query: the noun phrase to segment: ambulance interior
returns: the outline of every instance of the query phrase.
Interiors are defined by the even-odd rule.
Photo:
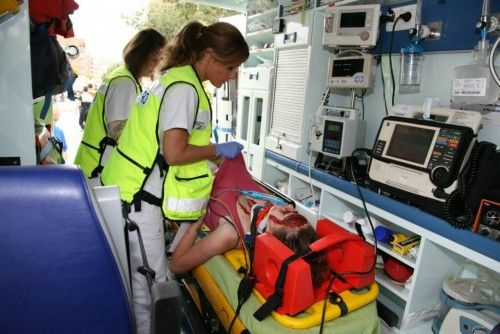
[[[335,279],[316,289],[311,286],[311,267],[275,238],[263,234],[255,237],[252,255],[237,249],[215,257],[189,273],[153,286],[152,332],[207,333],[498,333],[500,321],[500,100],[500,2],[493,0],[226,0],[205,0],[196,2],[232,9],[242,14],[220,19],[236,25],[248,41],[251,57],[240,67],[237,79],[212,92],[213,140],[219,143],[236,140],[245,146],[242,152],[247,171],[270,194],[292,204],[313,226],[319,240],[310,246],[311,252],[323,252]],[[9,332],[91,332],[134,333],[125,231],[118,187],[93,187],[75,165],[37,167],[33,144],[33,119],[30,68],[28,1],[15,1],[0,14],[0,45],[0,76],[0,180],[0,248],[4,264],[0,281],[0,327]],[[256,282],[248,299],[241,303],[240,288],[250,262]],[[40,221],[39,211],[43,211],[46,222]]]

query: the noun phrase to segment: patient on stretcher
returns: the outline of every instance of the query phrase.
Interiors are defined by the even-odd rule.
[[[243,247],[245,235],[249,235],[251,230],[252,214],[258,211],[251,208],[258,205],[262,207],[255,220],[258,232],[270,233],[295,252],[301,251],[309,246],[316,238],[316,233],[305,217],[299,214],[290,204],[274,203],[271,196],[253,196],[267,191],[256,183],[246,169],[242,156],[234,160],[226,160],[221,166],[216,175],[206,216],[201,220],[190,225],[181,238],[175,249],[170,260],[170,270],[175,273],[186,272],[202,264],[213,256],[222,254],[236,247]],[[313,282],[315,286],[321,284],[329,274],[324,253],[314,253],[304,258],[311,266]],[[204,222],[212,231],[196,243],[197,231]]]

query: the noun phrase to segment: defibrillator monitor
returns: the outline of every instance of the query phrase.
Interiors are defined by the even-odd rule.
[[[376,45],[379,30],[380,10],[380,3],[373,5],[337,6],[326,9],[324,23],[323,44],[333,47],[344,46],[372,47]]]
[[[378,190],[401,199],[406,199],[410,202],[418,196],[428,199],[443,202],[449,193],[456,188],[456,181],[460,171],[469,154],[475,140],[474,131],[470,127],[427,120],[409,118],[394,116],[387,116],[382,122],[373,149],[369,172],[369,176]]]
[[[331,88],[359,88],[363,89],[370,88],[374,81],[375,76],[373,55],[353,50],[341,52],[334,56],[330,57],[329,61],[327,81],[327,86]]]

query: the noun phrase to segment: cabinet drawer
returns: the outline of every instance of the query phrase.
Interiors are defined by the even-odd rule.
[[[300,145],[286,140],[284,139],[278,138],[275,136],[266,136],[266,149],[270,150],[283,155],[294,160],[298,160],[300,152]]]
[[[272,76],[273,67],[254,67],[252,68],[244,68],[240,69],[239,76],[239,88],[248,89],[254,89],[269,90],[271,82]]]
[[[285,28],[283,33],[275,34],[274,37],[274,44],[275,48],[284,48],[303,45],[308,45],[311,43],[312,33],[312,29],[309,28],[313,21],[313,11],[307,10],[303,19],[302,14],[297,14],[291,15],[286,18]]]

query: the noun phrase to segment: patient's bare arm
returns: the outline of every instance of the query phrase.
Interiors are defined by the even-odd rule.
[[[170,270],[175,273],[179,273],[186,272],[195,268],[208,260],[215,255],[219,255],[233,248],[238,243],[238,236],[236,231],[230,224],[221,224],[213,231],[195,243],[197,235],[197,230],[202,222],[198,222],[190,226],[189,230],[186,232],[174,251],[170,260]]]
[[[112,121],[108,123],[107,124],[107,135],[115,140],[118,140],[126,123],[126,120],[115,120],[117,121]]]

